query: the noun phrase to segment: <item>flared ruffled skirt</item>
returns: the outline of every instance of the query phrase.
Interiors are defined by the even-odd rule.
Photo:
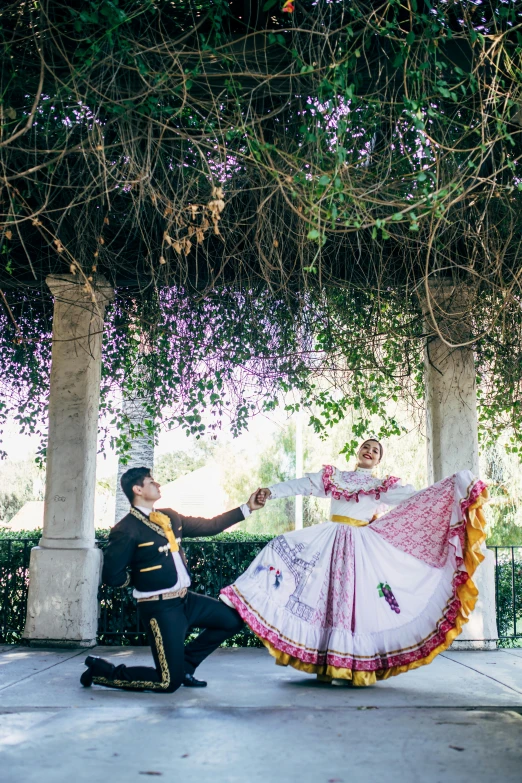
[[[281,665],[291,665],[306,672],[351,680],[356,685],[365,685],[431,662],[436,655],[446,649],[460,632],[474,607],[478,592],[471,578],[483,557],[479,549],[485,537],[482,507],[486,497],[486,486],[464,470],[423,491],[370,525],[363,527],[331,522],[279,536],[266,546],[243,575],[222,591],[222,597],[233,606]]]

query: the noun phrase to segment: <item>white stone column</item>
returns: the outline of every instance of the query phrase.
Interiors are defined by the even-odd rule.
[[[424,296],[423,305],[428,332],[425,354],[426,411],[428,471],[429,483],[436,482],[460,470],[467,469],[479,476],[478,428],[476,390],[476,375],[473,351],[470,346],[450,348],[444,340],[454,345],[466,342],[470,336],[468,312],[474,291],[464,285],[455,286],[447,281],[433,282],[430,288],[431,313]],[[452,645],[453,649],[495,649],[498,637],[496,625],[494,555],[483,546],[486,559],[475,574],[474,581],[479,591],[477,605],[462,633]],[[434,323],[436,323],[443,339],[437,333]]]
[[[102,337],[106,304],[112,299],[113,291],[102,277],[86,288],[74,275],[48,276],[47,283],[54,297],[52,360],[49,405],[49,425],[43,536],[31,553],[29,593],[24,637],[32,643],[59,646],[92,646],[96,643],[97,623],[97,595],[102,559],[101,551],[95,547],[94,526],[94,509]]]

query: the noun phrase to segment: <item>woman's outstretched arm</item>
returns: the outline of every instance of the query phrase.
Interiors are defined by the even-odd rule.
[[[384,493],[381,494],[381,501],[389,506],[396,506],[417,494],[419,490],[416,490],[414,486],[410,484],[397,484],[389,489]]]
[[[323,484],[323,470],[316,473],[308,473],[303,477],[279,483],[263,489],[259,491],[265,493],[266,499],[272,500],[296,496],[296,495],[313,496],[324,498],[326,497]]]

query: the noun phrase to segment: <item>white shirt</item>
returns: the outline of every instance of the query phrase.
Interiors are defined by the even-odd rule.
[[[159,590],[147,592],[141,592],[134,588],[133,595],[136,598],[144,598],[165,593],[179,590],[190,587],[191,580],[179,551],[171,553],[174,561],[178,577],[176,584],[170,587]],[[240,508],[246,519],[251,513],[249,507],[244,503]],[[136,508],[143,514],[148,517],[151,513],[151,509],[145,507],[141,507],[137,505]]]
[[[374,494],[364,494],[364,488],[368,489],[375,485],[383,485],[385,480],[372,479],[372,470],[358,468],[357,471],[341,471],[335,468],[332,477],[332,483],[340,490],[346,489],[348,494],[350,489],[361,489],[358,502],[354,497],[347,501],[343,496],[338,500],[325,491],[323,479],[324,470],[316,473],[308,473],[304,477],[277,484],[269,488],[271,492],[269,500],[278,499],[298,495],[313,496],[323,498],[331,497],[331,506],[330,515],[340,515],[369,522],[375,514],[384,511],[386,507],[398,505],[416,494],[417,490],[411,485],[404,485],[398,482],[389,488],[378,497]]]

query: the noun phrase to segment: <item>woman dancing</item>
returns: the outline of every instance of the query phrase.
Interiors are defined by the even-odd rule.
[[[487,497],[486,485],[467,471],[461,471],[419,492],[395,478],[378,479],[373,472],[383,456],[383,447],[377,440],[366,440],[359,449],[355,471],[342,471],[327,465],[321,471],[259,491],[272,500],[301,494],[331,499],[330,522],[278,536],[262,550],[244,574],[221,592],[221,599],[235,608],[280,665],[290,665],[328,681],[338,677],[361,687],[429,663],[459,635],[475,605],[478,593],[471,577],[483,558],[480,547],[485,538],[482,506]],[[395,508],[378,517],[387,505]]]

